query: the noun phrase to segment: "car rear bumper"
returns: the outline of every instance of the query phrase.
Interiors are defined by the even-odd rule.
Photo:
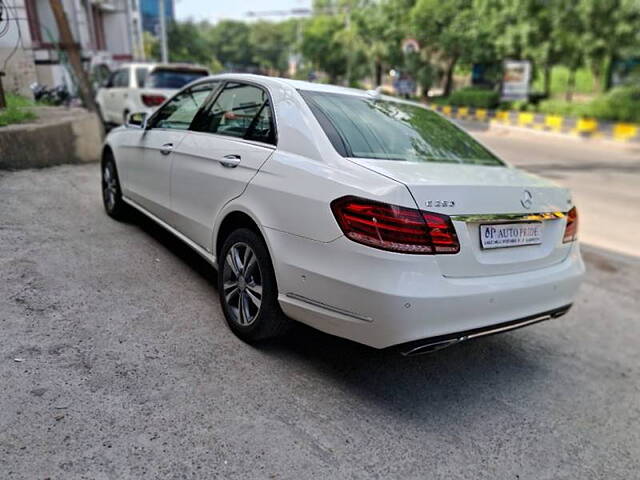
[[[570,304],[547,312],[544,312],[519,319],[494,325],[490,325],[470,330],[414,341],[396,346],[403,356],[412,356],[431,353],[464,341],[514,330],[528,326],[547,320],[557,318],[566,314],[572,306]]]
[[[584,274],[584,266],[577,243],[563,261],[547,267],[520,273],[482,277],[450,278],[443,276],[434,257],[390,253],[356,244],[343,237],[327,244],[268,229],[267,239],[274,261],[282,309],[290,317],[323,331],[377,348],[383,348],[424,339],[459,335],[476,330],[560,311],[573,302]]]

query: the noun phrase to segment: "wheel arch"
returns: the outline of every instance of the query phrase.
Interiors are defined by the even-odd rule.
[[[106,162],[109,158],[111,159],[116,163],[116,161],[114,152],[112,148],[109,144],[105,144],[102,149],[101,156],[101,168],[104,168]],[[117,168],[117,164],[116,164],[116,168]]]
[[[234,231],[240,228],[246,228],[253,231],[261,237],[267,246],[270,256],[271,252],[266,237],[263,233],[258,221],[245,209],[237,206],[230,208],[221,215],[221,219],[214,231],[213,240],[213,251],[216,257],[216,261],[219,263],[220,252],[226,238]]]

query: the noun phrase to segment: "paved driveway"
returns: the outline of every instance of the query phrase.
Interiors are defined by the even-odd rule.
[[[216,296],[212,270],[178,241],[140,217],[130,224],[115,223],[102,212],[97,165],[84,165],[0,174],[0,479],[252,479],[352,478],[570,479],[636,479],[640,468],[640,268],[637,259],[592,246],[587,251],[588,278],[574,309],[563,318],[510,333],[456,346],[434,355],[408,359],[363,347],[301,327],[284,340],[258,350],[242,343],[226,328]]]

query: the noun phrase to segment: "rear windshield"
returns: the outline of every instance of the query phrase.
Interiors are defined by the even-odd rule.
[[[418,162],[438,162],[489,165],[505,165],[469,135],[436,113],[426,108],[405,103],[350,95],[320,92],[300,91],[302,95],[316,116],[320,124],[338,152],[347,157],[366,158]]]
[[[194,80],[204,77],[208,75],[207,71],[191,70],[156,69],[149,74],[145,82],[145,87],[150,88],[179,89]]]

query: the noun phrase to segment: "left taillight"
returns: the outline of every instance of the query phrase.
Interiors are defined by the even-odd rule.
[[[143,104],[148,107],[153,107],[161,105],[166,99],[166,97],[162,95],[150,94],[142,94],[141,97]]]
[[[578,215],[577,208],[573,207],[567,214],[567,221],[566,225],[563,239],[563,243],[566,243],[574,241],[577,239],[578,227]]]
[[[331,209],[343,233],[350,239],[356,242],[376,248],[400,253],[423,254],[454,254],[459,252],[460,248],[458,239],[450,217],[441,214],[393,205],[349,196],[340,198],[331,202]]]

